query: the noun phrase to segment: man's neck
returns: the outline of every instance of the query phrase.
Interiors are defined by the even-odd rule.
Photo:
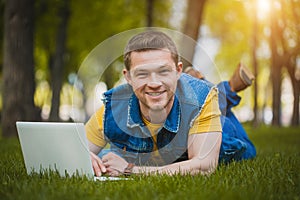
[[[154,124],[161,124],[165,122],[172,108],[174,100],[174,98],[172,98],[164,109],[158,110],[148,109],[150,108],[144,109],[146,108],[141,108],[141,112],[144,118],[145,118],[150,122]]]
[[[144,117],[150,122],[154,124],[160,124],[164,123],[168,115],[167,111],[166,110],[165,108],[164,110],[158,111],[154,111],[150,110],[146,115],[143,114]]]

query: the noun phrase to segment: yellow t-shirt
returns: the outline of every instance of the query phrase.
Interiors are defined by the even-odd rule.
[[[195,119],[191,128],[189,131],[189,135],[192,134],[198,134],[208,132],[221,132],[222,130],[220,119],[221,113],[219,109],[217,89],[212,89],[208,95],[203,107],[201,111],[199,116]],[[104,106],[102,106],[88,121],[85,126],[86,131],[88,140],[94,144],[100,147],[104,147],[107,142],[105,141],[103,127],[103,122]],[[144,120],[144,122],[147,126],[152,136],[155,136],[157,131],[162,125],[152,124]],[[155,151],[157,148],[156,144],[154,145]],[[155,143],[157,138],[153,138]]]
[[[162,165],[164,162],[158,150],[157,143],[157,135],[160,129],[163,125],[163,123],[159,124],[156,124],[152,123],[142,116],[142,119],[145,124],[147,127],[152,137],[153,141],[153,149],[151,153],[151,157],[149,161],[153,162],[151,163],[156,163],[156,165]]]

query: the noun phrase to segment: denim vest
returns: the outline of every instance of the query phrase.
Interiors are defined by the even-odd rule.
[[[104,98],[105,110],[103,120],[105,138],[110,144],[111,151],[119,155],[129,162],[140,165],[151,164],[151,157],[154,145],[152,137],[141,117],[139,105],[139,101],[135,95],[131,86],[127,84],[125,84],[104,92]],[[164,164],[168,164],[187,159],[187,145],[188,133],[196,117],[200,114],[204,103],[213,85],[206,82],[192,77],[183,73],[178,81],[174,102],[171,110],[161,129],[157,132],[157,147]]]

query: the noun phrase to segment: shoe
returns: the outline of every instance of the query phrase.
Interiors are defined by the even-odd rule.
[[[204,75],[199,71],[190,66],[188,67],[183,71],[186,73],[194,77],[201,79],[205,79]]]
[[[245,66],[241,63],[240,62],[237,68],[229,81],[229,85],[231,86],[232,91],[237,92],[243,90],[252,84],[252,82],[255,78],[251,71]]]

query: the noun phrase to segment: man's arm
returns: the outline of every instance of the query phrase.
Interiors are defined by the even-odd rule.
[[[107,170],[102,161],[97,155],[103,148],[98,146],[94,144],[89,141],[88,144],[89,147],[91,160],[93,169],[96,176],[100,176],[103,174],[101,173],[106,173]]]
[[[95,154],[99,154],[100,152],[103,148],[97,145],[96,145],[90,141],[88,139],[88,147],[91,153],[92,152]]]
[[[210,132],[206,133],[196,134],[189,135],[188,142],[188,148],[189,160],[158,167],[138,166],[134,166],[131,173],[139,174],[141,173],[146,174],[153,173],[164,174],[168,174],[170,175],[178,173],[183,174],[199,174],[197,173],[207,174],[212,173],[216,168],[218,164],[219,154],[221,143],[222,137],[221,132]],[[108,173],[116,174],[115,173],[116,170],[123,173],[128,164],[124,159],[111,152],[103,157],[104,164],[107,168]]]
[[[98,122],[102,122],[101,118],[103,115],[104,107],[101,107],[89,120],[86,124],[85,127],[87,135],[89,151],[90,151],[90,155],[93,168],[94,171],[97,176],[100,176],[107,171],[101,159],[97,156],[106,144],[104,137],[103,131],[103,127],[102,123],[99,124]]]
[[[90,152],[90,154],[93,170],[96,176],[101,176],[102,174],[107,172],[107,170],[101,159],[95,154],[92,152]]]

